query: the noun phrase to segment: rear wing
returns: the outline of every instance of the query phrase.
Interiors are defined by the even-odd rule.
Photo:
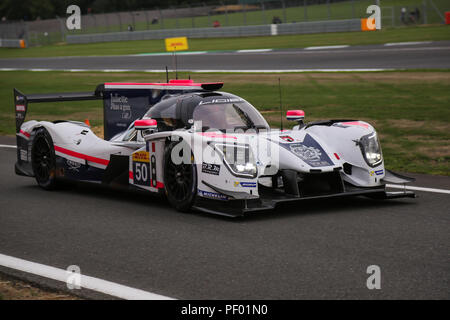
[[[103,100],[104,122],[104,138],[108,140],[118,133],[124,131],[135,120],[143,116],[148,110],[152,106],[161,100],[164,96],[170,95],[180,94],[197,91],[211,91],[220,89],[224,83],[196,83],[191,80],[171,80],[167,83],[106,83],[98,85],[94,92],[80,92],[25,95],[17,89],[14,89],[14,94],[16,121],[16,133],[19,133],[27,112],[29,103],[56,102],[94,100]]]
[[[14,96],[16,120],[16,133],[20,133],[20,128],[25,120],[26,115],[28,108],[28,103],[53,102],[75,101],[90,100],[95,100],[102,99],[102,85],[99,85],[94,92],[75,92],[65,93],[43,94],[34,94],[26,95],[19,91],[18,89],[14,88]]]

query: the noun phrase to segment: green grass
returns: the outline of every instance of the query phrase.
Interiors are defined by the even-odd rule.
[[[195,39],[189,39],[189,51],[254,49],[269,48],[279,49],[288,48],[299,48],[311,46],[347,44],[351,45],[378,44],[390,42],[415,41],[429,41],[450,40],[450,26],[420,26],[416,27],[385,29],[380,31],[370,32],[325,33],[317,34],[292,35],[274,36],[230,38]],[[70,56],[103,55],[120,55],[159,52],[165,52],[164,40],[146,40],[144,41],[112,42],[89,44],[78,44],[74,45],[62,44],[22,49],[8,48],[0,48],[0,58],[37,57]]]
[[[365,120],[373,124],[380,134],[384,154],[388,168],[401,171],[450,175],[450,107],[450,72],[417,72],[339,73],[323,73],[285,74],[281,76],[284,105],[285,109],[304,109],[308,120],[339,118],[352,118]],[[75,73],[53,72],[0,72],[0,134],[12,135],[15,131],[13,94],[11,88],[16,87],[25,93],[36,93],[93,90],[97,84],[109,81],[164,81],[165,74],[125,73]],[[281,75],[275,74],[195,74],[196,81],[210,81],[225,80],[224,90],[242,96],[262,111],[267,120],[275,127],[279,125],[277,78]],[[101,101],[39,104],[32,104],[26,119],[47,120],[65,119],[82,120],[88,118],[94,127],[101,127],[103,115]]]

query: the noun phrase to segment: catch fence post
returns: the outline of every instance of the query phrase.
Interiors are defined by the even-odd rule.
[[[307,6],[307,0],[303,0],[304,14],[304,21],[308,21]]]
[[[161,22],[160,26],[162,26],[159,28],[164,29],[164,19],[163,14],[161,10],[162,9],[157,8],[157,9],[159,12]]]
[[[119,30],[122,31],[122,23],[121,19],[120,12],[117,12],[118,19],[119,23]]]
[[[245,27],[247,24],[247,20],[246,9],[246,5],[244,2],[243,7],[243,19]]]
[[[332,19],[331,18],[331,13],[330,4],[330,0],[327,0],[327,12],[328,20]]]

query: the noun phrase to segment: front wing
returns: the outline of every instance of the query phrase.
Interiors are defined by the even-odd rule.
[[[385,186],[370,188],[364,188],[351,186],[347,186],[345,191],[336,193],[301,196],[287,194],[279,190],[274,190],[266,189],[260,190],[260,197],[256,199],[237,199],[224,201],[197,197],[196,203],[193,208],[199,211],[233,217],[236,217],[275,209],[279,203],[294,203],[306,200],[359,196],[364,196],[375,199],[413,198],[417,197],[414,192],[405,190],[393,192],[385,190]]]

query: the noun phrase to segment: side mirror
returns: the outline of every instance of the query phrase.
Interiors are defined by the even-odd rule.
[[[134,126],[136,130],[141,130],[145,131],[150,130],[148,131],[153,132],[157,130],[157,121],[154,119],[140,119],[134,121]]]
[[[305,116],[305,112],[302,110],[288,110],[286,116],[287,120],[290,121],[297,121],[298,123],[299,124],[292,129],[297,130],[303,127],[304,126],[304,122],[303,121]]]

